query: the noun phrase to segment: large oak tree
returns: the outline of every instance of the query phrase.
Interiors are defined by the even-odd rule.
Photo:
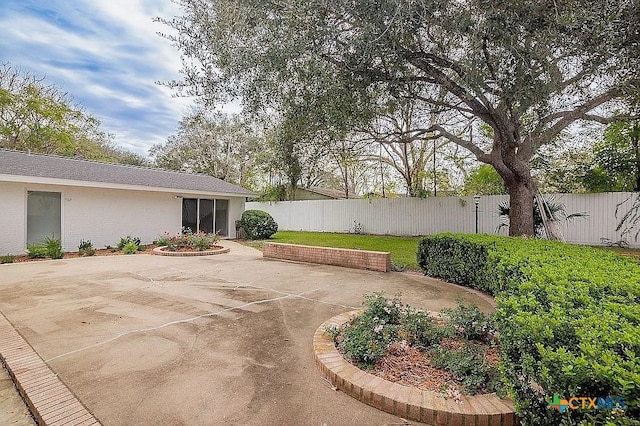
[[[480,120],[491,128],[492,140],[486,145],[458,136],[454,130],[438,123],[427,129],[411,129],[434,132],[471,151],[479,161],[492,165],[503,179],[510,196],[510,235],[533,235],[533,197],[537,189],[531,176],[530,159],[541,146],[550,143],[580,119],[609,123],[617,101],[638,91],[639,9],[637,0],[566,0],[544,1],[516,0],[282,0],[179,0],[184,16],[164,21],[175,30],[169,37],[184,54],[184,81],[170,83],[177,89],[200,96],[207,103],[217,103],[240,97],[248,110],[276,109],[285,117],[307,121],[310,129],[330,126],[343,129],[373,118],[370,107],[380,95],[417,100],[426,108],[440,107]]]

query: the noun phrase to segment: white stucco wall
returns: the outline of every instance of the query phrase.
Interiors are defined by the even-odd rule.
[[[25,247],[25,242],[26,236],[24,224],[26,220],[26,193],[20,185],[0,182],[0,255],[22,253]]]
[[[54,185],[0,182],[0,254],[22,254],[26,247],[26,191],[46,191],[62,193],[62,241],[65,251],[77,251],[77,246],[82,239],[91,240],[95,248],[100,248],[108,245],[115,246],[121,237],[128,235],[141,237],[142,243],[151,243],[160,234],[165,231],[175,233],[181,230],[182,199],[176,197],[177,192],[160,192]],[[244,198],[230,198],[229,209],[229,238],[235,238],[235,220],[239,219],[244,209]],[[226,197],[190,193],[183,196],[197,198],[228,198]]]

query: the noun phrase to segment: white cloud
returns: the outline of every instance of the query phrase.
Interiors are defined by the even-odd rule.
[[[183,98],[174,98],[166,87],[159,86],[154,83],[179,78],[180,54],[167,40],[157,35],[157,31],[168,31],[167,27],[152,20],[156,16],[170,18],[180,13],[179,7],[169,0],[132,2],[127,0],[58,2],[41,2],[34,0],[10,4],[0,10],[0,25],[3,29],[3,36],[0,40],[0,59],[39,75],[45,75],[47,82],[59,85],[85,107],[88,112],[102,121],[104,129],[116,135],[117,144],[144,154],[152,144],[163,142],[172,133],[191,100]]]

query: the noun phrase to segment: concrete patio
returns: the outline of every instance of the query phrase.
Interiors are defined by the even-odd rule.
[[[0,265],[0,311],[95,417],[104,425],[157,424],[247,424],[252,425],[275,424],[399,424],[400,418],[381,412],[331,388],[314,366],[312,340],[314,332],[327,318],[361,306],[363,294],[381,290],[390,296],[400,291],[404,302],[430,311],[453,306],[458,296],[474,301],[484,310],[492,309],[486,300],[458,287],[414,274],[368,272],[337,267],[291,263],[263,259],[259,251],[226,240],[231,253],[208,257],[165,257],[146,255],[99,257]]]

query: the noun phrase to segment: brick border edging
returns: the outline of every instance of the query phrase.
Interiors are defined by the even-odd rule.
[[[198,251],[188,252],[179,252],[165,251],[161,250],[167,246],[162,246],[153,249],[153,254],[163,256],[186,257],[215,255],[227,253],[230,251],[230,248],[221,247],[217,249],[211,250]]]
[[[335,387],[358,400],[374,407],[405,419],[422,422],[433,425],[474,426],[515,426],[519,424],[513,404],[509,399],[498,398],[495,393],[471,396],[463,395],[461,405],[445,398],[441,394],[391,382],[361,370],[348,362],[337,350],[331,337],[324,332],[326,326],[341,326],[360,310],[355,310],[334,317],[326,321],[316,330],[313,340],[315,362],[322,373]]]
[[[389,272],[391,269],[391,261],[390,252],[386,252],[330,247],[283,243],[269,242],[265,242],[262,249],[263,257],[274,259],[308,263],[321,264],[382,272]]]
[[[5,316],[0,311],[0,362],[3,364],[38,425],[59,426],[101,425],[92,414],[57,376],[18,332],[14,328]]]

